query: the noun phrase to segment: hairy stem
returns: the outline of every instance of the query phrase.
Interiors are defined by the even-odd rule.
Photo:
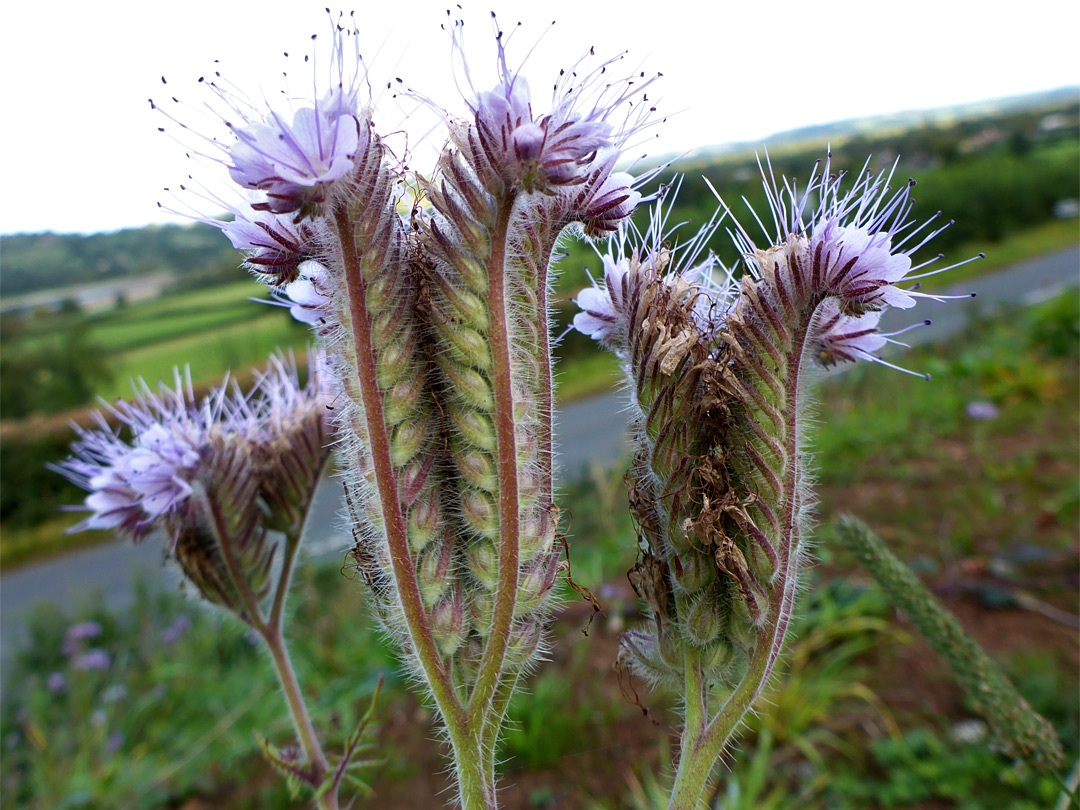
[[[266,621],[235,556],[220,506],[212,494],[205,493],[205,500],[228,573],[243,601],[251,623],[269,651],[288,707],[291,720],[307,762],[313,767],[318,781],[328,772],[329,766],[310,717],[286,647],[281,629],[281,612],[275,595],[275,613],[270,623]],[[287,539],[287,549],[278,589],[282,604],[300,539]],[[337,810],[338,805],[336,792],[328,791],[318,800],[318,806],[327,810]]]
[[[497,468],[499,484],[499,552],[498,575],[491,629],[484,651],[477,680],[469,700],[468,715],[471,723],[481,728],[488,719],[492,700],[498,688],[515,610],[519,576],[519,518],[518,473],[510,358],[510,326],[507,319],[505,266],[508,227],[515,200],[513,192],[507,192],[499,199],[492,238],[491,252],[488,261],[488,306],[491,322],[492,379],[495,399],[494,423],[497,440]]]
[[[763,691],[772,673],[785,639],[792,612],[801,539],[799,524],[801,461],[799,457],[799,399],[802,394],[802,361],[812,316],[801,322],[792,334],[792,345],[787,357],[788,373],[784,388],[785,399],[783,413],[785,434],[782,445],[784,460],[782,518],[777,569],[769,594],[770,610],[764,626],[758,631],[756,644],[743,677],[720,709],[699,733],[693,733],[697,712],[702,710],[694,701],[707,703],[706,699],[699,697],[707,687],[691,682],[692,666],[687,662],[687,687],[686,700],[687,724],[675,782],[668,806],[669,810],[692,810],[699,806],[712,768],[744,717]]]
[[[468,738],[466,717],[439,654],[421,597],[414,563],[410,555],[405,523],[398,494],[397,479],[391,457],[390,440],[383,415],[382,395],[377,382],[375,357],[372,345],[370,321],[367,310],[367,291],[350,217],[344,208],[337,208],[335,217],[349,299],[353,345],[369,445],[397,593],[416,657],[425,674],[456,751]]]

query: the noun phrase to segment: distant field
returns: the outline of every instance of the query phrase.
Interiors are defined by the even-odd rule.
[[[267,298],[266,289],[253,280],[168,294],[160,298],[104,313],[68,319],[62,323],[69,329],[77,323],[85,326],[87,343],[106,353],[113,380],[101,384],[94,393],[107,399],[130,394],[132,379],[143,378],[152,385],[161,379],[171,380],[173,367],[190,366],[195,384],[218,380],[230,369],[238,371],[261,365],[276,347],[302,349],[310,340],[307,330],[293,321],[284,309],[249,300]],[[988,258],[941,276],[940,284],[969,279],[989,270],[1078,243],[1076,219],[1047,222],[1013,234],[996,244],[970,243],[949,257],[951,261],[986,251]],[[615,365],[606,354],[575,356],[560,365],[560,397],[569,402],[609,388],[615,376]],[[29,329],[24,339],[28,345],[55,339],[59,330],[55,322],[49,331]]]

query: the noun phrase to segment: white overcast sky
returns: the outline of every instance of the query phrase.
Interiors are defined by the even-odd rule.
[[[524,67],[537,100],[544,99],[556,71],[593,45],[600,56],[630,49],[629,63],[665,75],[650,93],[662,113],[675,113],[658,130],[651,150],[656,154],[733,141],[758,140],[781,130],[851,117],[946,105],[1080,83],[1076,33],[1080,28],[1080,4],[1072,0],[1026,0],[1023,4],[918,0],[886,3],[861,0],[745,0],[741,2],[660,0],[500,2],[464,3],[474,81],[481,87],[493,77],[488,12],[494,8],[504,29],[524,24],[510,44],[513,63],[557,20]],[[56,0],[44,5],[12,0],[0,11],[0,61],[4,120],[0,130],[4,159],[0,231],[94,232],[179,219],[156,208],[164,186],[175,186],[197,167],[157,127],[165,123],[146,101],[174,94],[195,103],[202,99],[195,81],[221,59],[224,73],[254,97],[274,95],[281,87],[282,52],[310,53],[310,34],[326,34],[325,1],[294,0]],[[375,86],[395,76],[449,106],[458,98],[449,70],[448,39],[438,28],[446,18],[446,2],[380,0],[355,3],[361,43]],[[295,95],[308,77],[292,60],[291,85]],[[393,110],[383,120],[399,123]]]

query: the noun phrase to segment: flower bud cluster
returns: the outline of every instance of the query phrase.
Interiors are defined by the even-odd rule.
[[[416,176],[378,134],[356,100],[355,83],[345,83],[290,118],[275,114],[231,128],[237,139],[224,160],[235,182],[256,194],[256,202],[221,230],[249,253],[248,263],[298,319],[310,324],[328,347],[337,433],[357,562],[382,622],[402,647],[409,666],[430,688],[456,747],[468,740],[491,759],[505,699],[524,670],[539,658],[562,550],[552,477],[552,381],[547,299],[556,242],[570,225],[596,236],[614,231],[640,200],[635,177],[614,169],[625,145],[649,114],[640,77],[609,81],[611,62],[560,77],[549,112],[534,112],[527,83],[509,71],[500,34],[496,87],[468,97],[469,117],[448,121],[451,135],[432,176]],[[303,477],[290,467],[263,499],[284,504]],[[300,464],[309,446],[286,444],[282,450]],[[356,33],[336,28],[334,52],[341,54],[343,37]],[[456,52],[463,53],[459,24],[451,32]]]
[[[258,600],[266,595],[275,546],[266,536],[269,528],[298,533],[311,501],[317,480],[328,458],[325,401],[320,391],[319,371],[324,355],[311,353],[308,384],[301,386],[294,361],[277,355],[249,395],[224,385],[197,402],[190,381],[177,374],[175,387],[152,392],[144,383],[133,402],[117,402],[107,414],[95,413],[96,429],[76,428],[79,438],[70,457],[54,468],[89,492],[84,505],[90,515],[71,530],[115,529],[138,541],[158,530],[168,535],[175,558],[203,597],[245,618],[247,609],[241,590],[248,589]],[[126,440],[110,421],[131,436]]]
[[[757,248],[742,228],[735,237],[747,260],[747,271],[737,283],[729,272],[720,283],[707,283],[707,275],[663,270],[669,257],[655,239],[644,259],[639,251],[605,257],[605,279],[580,295],[575,325],[622,358],[634,406],[637,455],[627,478],[631,506],[644,544],[629,578],[650,608],[656,626],[626,635],[620,657],[652,681],[681,679],[687,649],[708,678],[721,681],[745,669],[756,655],[770,671],[786,632],[805,546],[812,495],[807,484],[803,423],[809,368],[862,358],[889,365],[873,353],[891,340],[876,328],[883,308],[909,307],[926,294],[895,286],[911,271],[910,253],[936,231],[908,250],[902,246],[926,226],[910,225],[910,184],[893,194],[886,175],[862,174],[845,193],[827,167],[801,196],[792,185],[766,185],[779,231],[768,247]],[[802,221],[812,195],[821,200],[809,226]]]

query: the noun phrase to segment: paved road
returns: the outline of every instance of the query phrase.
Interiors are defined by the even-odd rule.
[[[23,638],[26,614],[37,601],[51,602],[67,610],[100,591],[108,605],[119,608],[130,601],[134,579],[140,575],[161,582],[162,544],[152,539],[138,547],[125,543],[104,545],[8,572],[0,578],[0,670],[12,646]],[[928,342],[962,332],[973,317],[1002,307],[1036,303],[1080,282],[1080,255],[1075,248],[1007,268],[943,293],[962,293],[977,287],[978,298],[943,303],[927,302],[919,307],[917,315],[892,309],[883,320],[883,328],[894,330],[911,323],[914,318],[930,318],[933,325],[908,333],[909,342]],[[626,451],[624,397],[612,392],[562,408],[556,422],[558,461],[564,476],[578,475],[594,461],[613,463]],[[336,515],[340,507],[340,484],[331,479],[318,491],[308,544],[312,554],[323,556],[342,554],[349,542],[337,524]],[[170,572],[164,581],[174,584],[179,580]]]

